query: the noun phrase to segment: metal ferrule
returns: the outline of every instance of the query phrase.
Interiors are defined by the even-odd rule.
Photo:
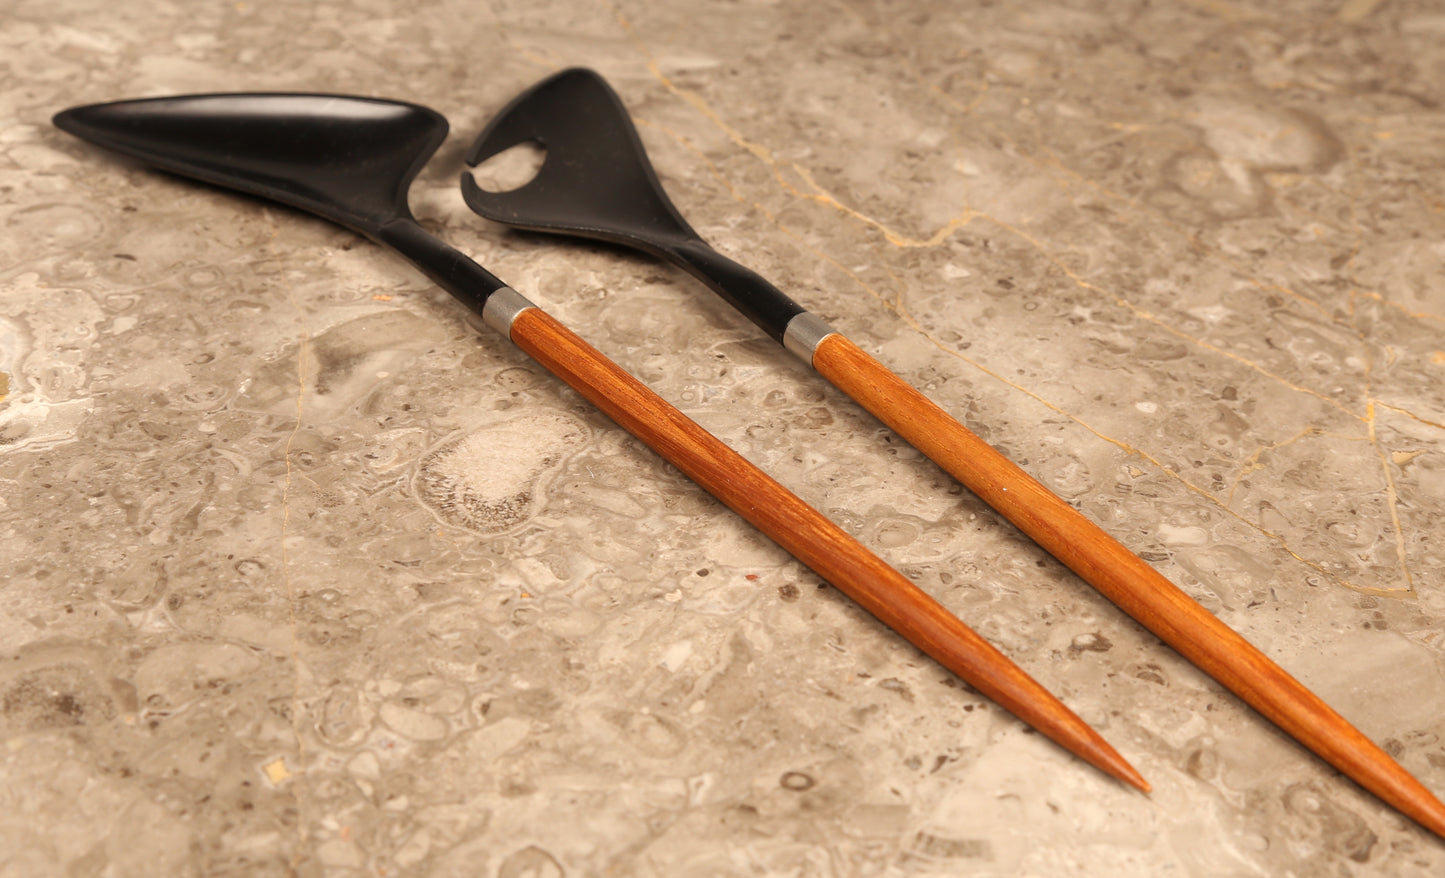
[[[788,321],[783,337],[783,343],[786,349],[811,366],[814,352],[824,338],[838,332],[818,316],[808,311],[802,311]]]
[[[523,311],[537,306],[522,295],[509,287],[504,286],[497,289],[489,295],[483,307],[482,319],[485,324],[510,339],[511,327],[517,316]]]

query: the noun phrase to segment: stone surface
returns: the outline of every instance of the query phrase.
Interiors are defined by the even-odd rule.
[[[1429,4],[1393,1],[1137,3],[666,2],[157,3],[9,0],[0,39],[0,875],[869,876],[877,875],[1436,876],[1445,873],[1445,846],[1327,768],[1192,668],[678,271],[626,253],[505,233],[466,212],[456,187],[462,150],[488,116],[530,83],[569,64],[599,68],[626,99],[666,186],[699,232],[824,315],[1124,541],[1322,694],[1438,793],[1445,793],[1445,193],[1440,184],[1445,18]],[[1064,697],[1155,783],[1152,798],[1129,792],[1026,730],[842,598],[496,336],[477,334],[445,295],[376,245],[306,216],[156,174],[63,135],[48,118],[77,103],[170,93],[249,89],[349,92],[417,100],[447,114],[455,132],[413,189],[416,214],[880,552]]]

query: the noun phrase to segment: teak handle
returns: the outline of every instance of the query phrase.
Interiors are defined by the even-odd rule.
[[[942,409],[839,333],[825,337],[812,352],[814,368],[954,477],[1139,622],[1274,723],[1366,789],[1437,834],[1445,837],[1445,807],[1428,789],[1350,723],[1250,643],[1111,536],[946,413]]]
[[[845,594],[977,690],[1076,755],[1114,777],[1147,791],[1149,785],[1103,738],[1025,672],[946,609],[837,526],[540,309],[529,308],[518,313],[509,327],[512,341],[619,424]]]

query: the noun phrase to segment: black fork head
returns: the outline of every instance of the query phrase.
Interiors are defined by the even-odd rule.
[[[69,133],[175,173],[277,201],[310,211],[370,236],[392,219],[410,216],[405,195],[413,179],[448,134],[446,119],[428,108],[403,102],[335,95],[254,93],[197,95],[123,101],[72,108],[57,115],[53,123]]]
[[[483,190],[468,173],[462,176],[463,195],[468,205],[482,217],[518,228],[578,235],[658,252],[666,246],[698,239],[666,196],[622,101],[602,77],[590,69],[572,68],[551,76],[512,100],[489,124],[465,156],[472,167],[517,145],[533,142],[547,151],[537,175],[523,186],[503,193]]]

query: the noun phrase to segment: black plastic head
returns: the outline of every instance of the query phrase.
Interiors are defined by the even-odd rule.
[[[552,76],[524,92],[499,112],[467,153],[466,162],[473,166],[514,146],[534,141],[546,149],[545,159],[536,176],[524,186],[507,192],[483,191],[468,173],[461,177],[466,203],[484,218],[527,230],[562,232],[640,248],[661,255],[663,248],[699,239],[666,197],[621,100],[601,76],[587,68],[572,68]]]
[[[410,217],[406,195],[412,180],[446,137],[447,121],[434,111],[417,105],[379,99],[311,94],[250,94],[187,95],[73,107],[55,116],[54,124],[71,134],[178,174],[285,203],[320,215],[372,237],[390,220]]]
[[[505,192],[487,192],[464,172],[461,186],[468,206],[485,218],[522,229],[570,234],[632,247],[679,265],[709,286],[780,342],[790,320],[804,309],[756,273],[717,252],[692,230],[664,193],[622,101],[600,75],[588,69],[573,68],[550,77],[517,97],[490,123],[465,157],[471,166],[520,144],[533,140],[547,150],[538,174],[524,186]]]

